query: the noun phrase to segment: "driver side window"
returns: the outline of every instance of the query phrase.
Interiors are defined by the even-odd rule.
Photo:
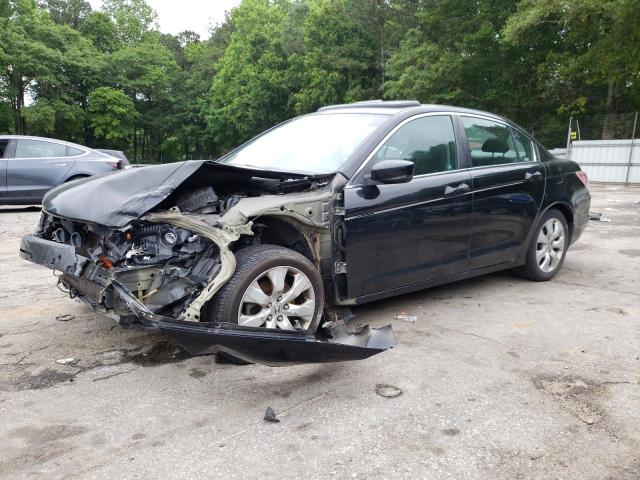
[[[372,165],[383,160],[405,160],[415,162],[415,175],[420,175],[453,170],[457,169],[457,157],[454,131],[451,117],[444,115],[420,117],[409,122],[401,127],[381,146],[372,159]]]

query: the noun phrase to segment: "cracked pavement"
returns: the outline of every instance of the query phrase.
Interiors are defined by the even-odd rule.
[[[274,368],[216,363],[213,357],[190,357],[161,335],[122,327],[66,297],[56,287],[51,272],[17,258],[20,235],[33,231],[38,215],[37,209],[0,209],[0,478],[228,478],[292,478],[585,479],[639,479],[640,471],[640,188],[592,186],[592,208],[612,222],[592,222],[579,242],[570,249],[563,270],[551,283],[532,283],[503,272],[355,308],[360,323],[392,323],[400,344],[394,349],[361,362]],[[400,388],[402,394],[388,398],[376,393],[380,385]],[[263,420],[267,406],[272,406],[281,422],[272,424]],[[401,312],[418,317],[415,323],[394,319]],[[57,321],[56,316],[73,315],[69,321]],[[59,365],[60,359],[74,359],[73,364]]]

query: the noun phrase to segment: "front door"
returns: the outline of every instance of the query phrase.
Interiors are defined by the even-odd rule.
[[[63,144],[38,139],[22,138],[16,140],[14,157],[7,160],[7,199],[19,202],[28,202],[39,203],[47,191],[61,183],[65,175],[73,165],[74,160],[66,156],[67,147]]]
[[[456,143],[452,118],[448,115],[427,115],[412,119],[399,126],[375,152],[363,171],[354,177],[354,184],[346,187],[344,191],[348,293],[350,297],[359,297],[394,289],[461,272],[466,269],[472,204],[470,172],[459,169],[460,154]],[[366,181],[366,173],[376,162],[389,159],[410,160],[415,163],[415,176],[409,183],[400,184],[374,185]]]
[[[524,133],[496,120],[467,116],[462,116],[461,120],[468,140],[473,190],[473,210],[469,258],[469,269],[475,269],[514,261],[526,246],[527,236],[538,213],[544,195],[545,183],[544,167],[536,158],[532,142]]]

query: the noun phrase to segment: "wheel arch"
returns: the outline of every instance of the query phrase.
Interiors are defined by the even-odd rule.
[[[556,202],[549,205],[542,211],[541,211],[537,221],[546,213],[551,209],[555,209],[561,212],[564,216],[566,221],[569,228],[569,243],[571,242],[571,238],[573,234],[574,224],[574,212],[572,208],[569,204],[562,202]]]
[[[310,228],[295,221],[275,216],[262,216],[254,220],[254,229],[259,232],[260,243],[265,244],[278,245],[296,251],[304,256],[318,267],[320,261],[318,249],[314,246],[316,234]]]
[[[563,214],[569,228],[569,242],[570,244],[573,232],[573,225],[574,213],[572,207],[567,203],[560,201],[556,201],[540,209],[531,227],[521,251],[514,263],[517,266],[522,265],[526,260],[526,256],[529,250],[532,240],[541,218],[551,209],[557,209]]]
[[[92,176],[92,174],[86,173],[80,173],[74,172],[73,174],[68,177],[64,179],[62,183],[66,183],[72,181],[84,178],[87,178]]]

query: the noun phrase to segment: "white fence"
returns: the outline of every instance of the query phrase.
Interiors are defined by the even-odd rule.
[[[589,176],[590,181],[612,183],[640,183],[640,140],[578,140],[571,143],[568,149],[555,149],[550,152],[556,156],[565,157],[578,163]]]

